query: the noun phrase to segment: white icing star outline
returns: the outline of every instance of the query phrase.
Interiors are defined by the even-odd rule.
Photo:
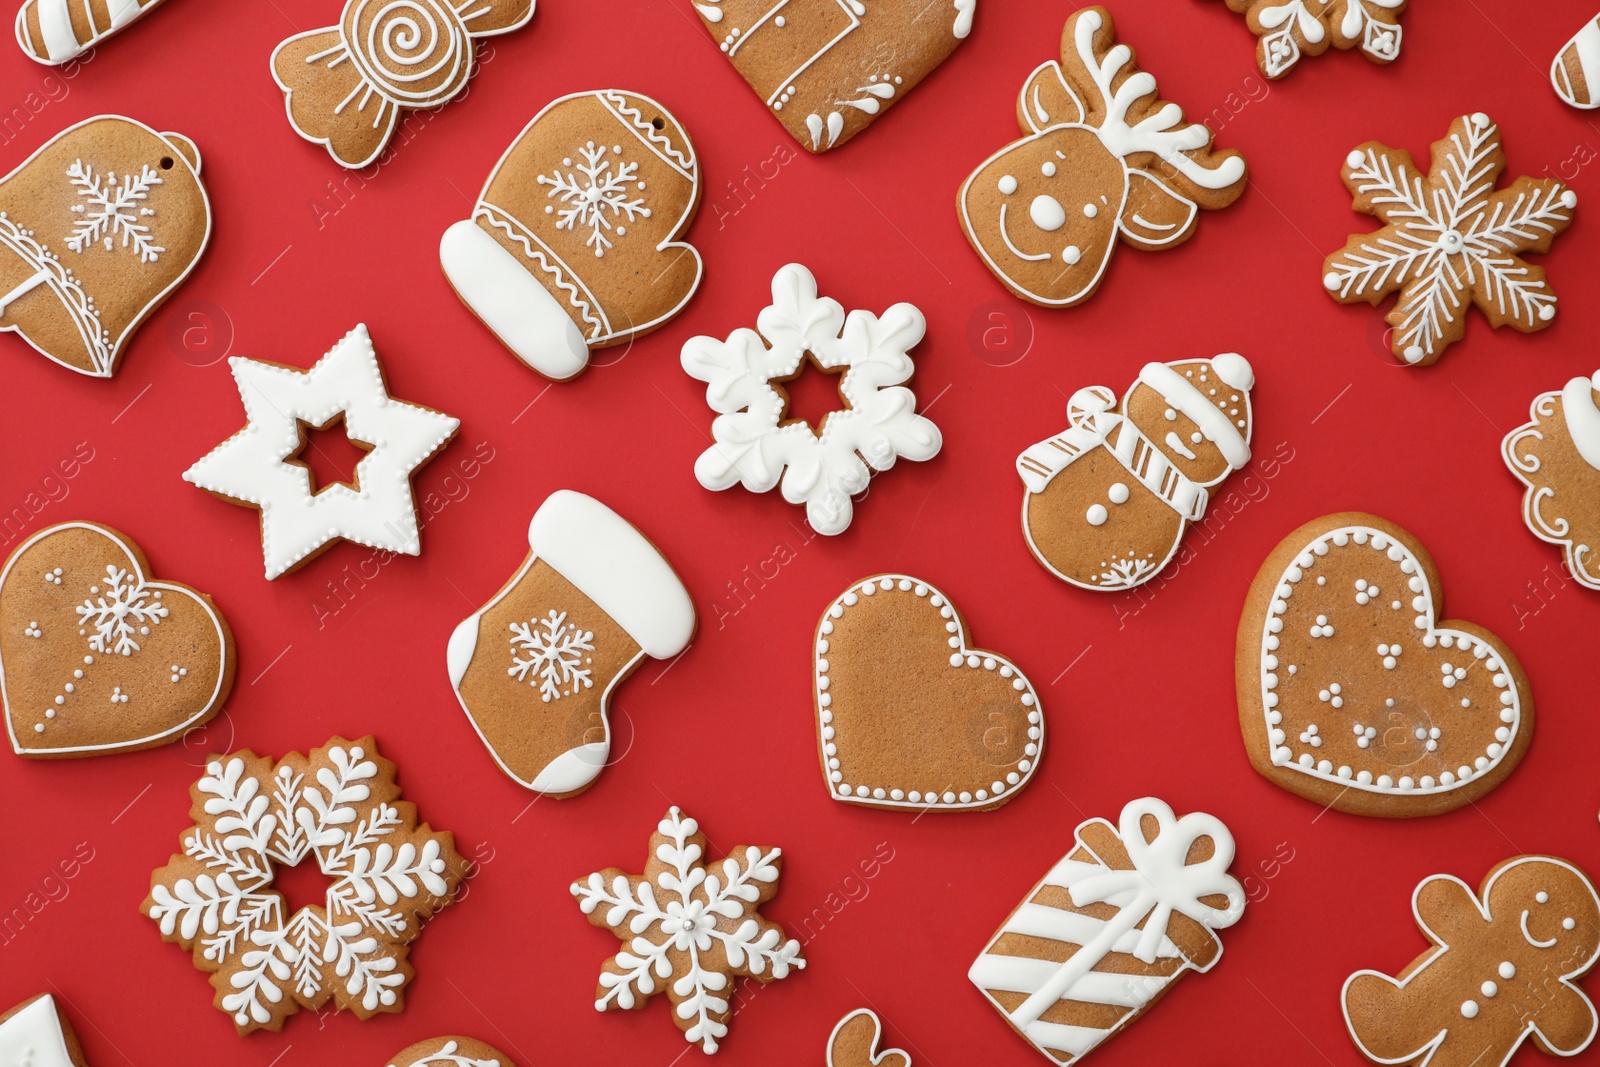
[[[265,573],[269,581],[294,568],[338,538],[409,556],[420,554],[420,534],[410,476],[455,436],[460,421],[440,412],[391,398],[366,325],[357,325],[309,371],[236,357],[229,361],[249,421],[244,428],[194,464],[182,477],[196,486],[260,510]],[[341,413],[348,436],[373,446],[357,466],[358,489],[342,483],[329,484],[313,494],[309,470],[289,461],[302,447],[300,423],[322,427]]]

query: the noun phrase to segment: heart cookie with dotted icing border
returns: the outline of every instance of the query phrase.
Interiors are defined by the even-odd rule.
[[[1520,762],[1531,740],[1534,712],[1528,681],[1515,657],[1494,634],[1469,622],[1439,621],[1440,581],[1430,556],[1413,535],[1386,521],[1364,513],[1339,513],[1315,520],[1294,531],[1269,555],[1254,580],[1240,623],[1237,644],[1236,679],[1241,727],[1250,760],[1259,773],[1284,789],[1340,811],[1379,817],[1413,817],[1446,812],[1472,802],[1498,785]]]
[[[1030,780],[1044,746],[1044,723],[1036,692],[1019,668],[998,653],[968,647],[966,624],[945,595],[926,582],[902,574],[884,574],[858,581],[829,605],[819,624],[815,639],[814,684],[820,755],[830,794],[841,802],[894,810],[988,811],[1009,802]]]
[[[12,748],[19,756],[42,759],[83,757],[168,744],[212,718],[227,700],[235,676],[235,649],[228,625],[209,597],[186,586],[151,579],[149,566],[136,544],[115,529],[88,522],[67,522],[36,533],[15,550],[0,574],[0,692]]]

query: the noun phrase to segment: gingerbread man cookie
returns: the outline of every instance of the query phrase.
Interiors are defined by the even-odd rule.
[[[1582,585],[1600,591],[1600,561],[1593,553],[1600,541],[1600,370],[1593,375],[1572,377],[1559,392],[1543,392],[1532,402],[1530,421],[1510,432],[1502,442],[1502,456],[1513,474],[1526,486],[1522,506],[1525,524],[1539,539],[1562,547],[1567,571]]]
[[[1493,868],[1476,895],[1463,881],[1448,875],[1431,876],[1418,886],[1411,901],[1417,925],[1433,944],[1395,977],[1367,969],[1352,975],[1344,984],[1342,1000],[1347,1028],[1361,1052],[1374,1062],[1432,1067],[1504,1067],[1528,1037],[1546,1054],[1571,1057],[1589,1048],[1599,1023],[1593,1004],[1573,983],[1591,971],[1600,955],[1600,897],[1588,876],[1565,860],[1542,856],[1518,856]]]

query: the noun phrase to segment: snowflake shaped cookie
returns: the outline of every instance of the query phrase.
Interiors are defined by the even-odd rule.
[[[715,1053],[731,1018],[730,999],[736,980],[750,976],[765,985],[805,966],[799,941],[785,938],[782,928],[760,916],[760,907],[776,893],[781,870],[780,849],[751,846],[735,847],[725,859],[706,868],[707,841],[695,821],[673,806],[658,825],[642,876],[631,875],[610,867],[571,885],[571,891],[592,925],[610,928],[625,945],[603,968],[595,995],[598,1011],[638,1008],[663,989],[674,1006],[674,1019],[689,1042],[699,1044],[704,1053]]]
[[[370,736],[354,743],[338,738],[304,756],[294,753],[275,763],[247,750],[212,760],[193,789],[195,825],[181,836],[182,852],[152,875],[152,888],[140,910],[159,925],[163,938],[192,951],[196,968],[210,973],[218,1007],[231,1015],[240,1034],[259,1029],[277,1030],[302,1007],[316,1009],[330,1001],[362,1018],[403,1009],[403,989],[412,976],[407,947],[433,912],[452,903],[465,868],[450,834],[419,824],[414,806],[401,800],[393,764],[380,758]],[[324,903],[288,913],[283,896],[272,889],[275,867],[295,865],[312,858],[330,881]]]
[[[538,177],[539,184],[551,186],[547,195],[565,206],[546,205],[546,213],[557,215],[556,227],[576,232],[581,226],[590,229],[585,242],[599,259],[615,244],[607,235],[626,236],[626,224],[652,215],[643,198],[631,194],[645,190],[646,183],[637,179],[638,163],[609,158],[622,155],[621,145],[612,146],[609,156],[606,148],[589,141],[579,151],[583,161],[576,163],[577,174],[570,169]],[[561,161],[567,169],[575,165],[570,157]]]
[[[836,535],[848,528],[853,514],[852,496],[866,489],[872,471],[889,470],[899,457],[924,462],[939,453],[941,433],[929,419],[915,413],[916,395],[904,385],[915,371],[908,351],[923,339],[926,323],[920,311],[908,303],[894,304],[881,318],[861,309],[845,312],[837,301],[818,297],[815,277],[802,265],[790,264],[779,270],[772,282],[773,303],[758,314],[758,331],[741,327],[723,341],[703,336],[692,337],[682,348],[681,363],[690,375],[707,383],[707,403],[718,415],[711,426],[715,443],[696,460],[695,474],[705,488],[722,491],[737,483],[754,492],[767,492],[780,482],[784,500],[806,506],[807,520],[821,534]],[[845,368],[838,389],[847,406],[828,415],[816,431],[805,421],[788,420],[788,397],[778,386],[800,374],[807,357],[825,371]]]
[[[229,361],[249,420],[247,426],[193,465],[183,479],[230,500],[260,509],[266,577],[272,579],[300,566],[341,537],[383,551],[419,555],[421,542],[410,476],[454,437],[460,421],[441,412],[391,398],[366,326],[358,325],[308,371],[236,357]],[[308,469],[292,460],[305,447],[305,427],[326,428],[341,416],[348,436],[371,447],[356,468],[355,486],[336,482],[314,492]]]
[[[1547,253],[1554,238],[1570,226],[1578,196],[1558,180],[1522,177],[1499,191],[1495,187],[1506,164],[1497,128],[1484,113],[1457,118],[1445,139],[1433,144],[1431,174],[1423,177],[1408,153],[1371,141],[1350,153],[1343,169],[1343,180],[1354,195],[1354,208],[1387,223],[1379,232],[1353,235],[1342,250],[1326,258],[1323,285],[1339,303],[1378,303],[1398,291],[1399,301],[1385,319],[1392,327],[1392,351],[1408,365],[1430,365],[1464,335],[1467,303],[1476,305],[1494,327],[1509,325],[1526,334],[1546,328],[1555,317],[1557,301],[1547,284],[1543,268],[1525,263],[1520,253]]]
[[[1231,10],[1246,14],[1251,31],[1258,35],[1258,66],[1268,78],[1284,77],[1304,56],[1320,56],[1331,46],[1344,50],[1358,48],[1372,62],[1384,65],[1399,57],[1403,33],[1399,20],[1409,0],[1226,0]]]

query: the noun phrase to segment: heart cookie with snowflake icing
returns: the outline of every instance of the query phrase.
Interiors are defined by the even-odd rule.
[[[31,758],[68,758],[147,748],[174,741],[217,714],[232,688],[236,657],[229,627],[209,597],[186,586],[153,580],[141,551],[124,534],[89,522],[70,522],[35,533],[14,552],[0,574],[0,696],[4,702],[11,745],[17,754]]]
[[[1513,654],[1491,632],[1467,622],[1438,620],[1441,587],[1432,560],[1411,533],[1369,514],[1340,512],[1314,521],[1291,533],[1265,561],[1252,586],[1238,631],[1236,678],[1241,725],[1249,757],[1260,774],[1291,792],[1342,811],[1380,817],[1411,817],[1445,812],[1474,801],[1498,785],[1523,758],[1532,736],[1533,708],[1528,682]]]
[[[1044,723],[1035,690],[1017,667],[998,653],[968,647],[967,629],[959,613],[939,590],[911,576],[879,575],[857,582],[826,609],[816,633],[814,679],[820,755],[831,795],[838,801],[888,809],[971,811],[993,809],[1010,801],[1031,778],[1043,746]]]

